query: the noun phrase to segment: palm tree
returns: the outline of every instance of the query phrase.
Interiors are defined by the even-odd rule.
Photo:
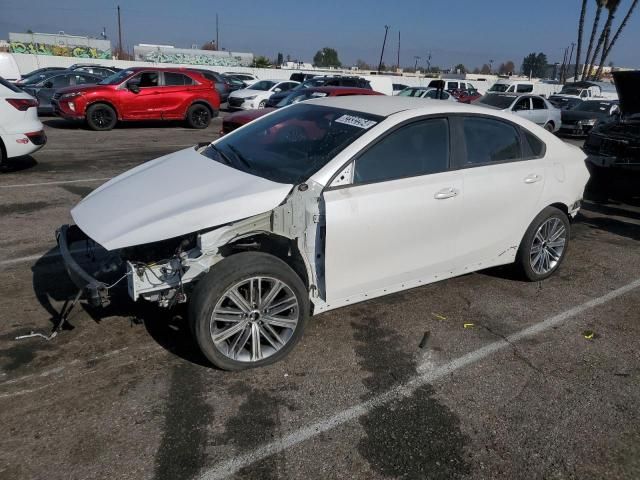
[[[622,30],[623,30],[632,14],[639,1],[640,0],[633,0],[633,1],[628,11],[619,27],[611,40],[603,51],[603,52],[599,68],[594,77],[597,79],[602,75],[603,64],[604,65],[612,49],[619,37]]]
[[[582,42],[584,23],[585,16],[587,4],[587,0],[582,0],[582,4],[579,22],[578,35],[577,45],[576,60],[575,68],[574,73],[574,81],[578,80],[577,75],[578,77],[578,70],[580,59]]]
[[[602,48],[606,49],[607,45],[607,41],[610,35],[611,25],[618,7],[620,3],[620,0],[607,0],[605,7],[607,9],[608,13],[607,19],[604,26],[601,34],[590,62],[591,66],[595,65],[596,59]],[[593,79],[595,75],[590,75],[589,78]]]
[[[583,79],[589,74],[590,70],[590,64],[589,60],[593,47],[593,45],[598,28],[600,18],[603,6],[605,6],[608,0],[596,0],[597,7],[595,15],[591,33],[587,51],[581,77]]]

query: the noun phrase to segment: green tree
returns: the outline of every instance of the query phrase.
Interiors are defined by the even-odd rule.
[[[580,60],[581,53],[583,32],[584,28],[584,24],[585,16],[587,5],[588,0],[582,0],[581,10],[579,19],[578,32],[577,46],[575,67],[574,74],[574,81],[578,81],[578,71]]]
[[[523,60],[521,70],[524,75],[531,75],[534,77],[545,77],[547,72],[548,66],[547,58],[545,54],[541,52],[537,54],[534,52],[526,56]]]
[[[480,73],[486,75],[491,73],[491,69],[489,65],[487,64],[483,64],[480,70]]]
[[[359,58],[356,62],[356,67],[360,70],[371,70],[371,66],[364,61],[360,59]]]
[[[278,51],[277,58],[277,62],[276,62],[278,66],[282,65],[284,62],[284,57],[283,53],[279,52]]]
[[[504,75],[512,75],[515,71],[515,65],[513,61],[509,60],[508,61],[500,64],[498,71],[499,74]]]
[[[599,78],[602,74],[603,65],[604,65],[609,55],[611,50],[617,41],[619,37],[622,30],[623,30],[637,5],[639,0],[633,0],[633,1],[628,11],[612,39],[611,40],[608,45],[605,45],[598,70],[596,73],[595,78]]]
[[[267,58],[264,56],[255,56],[254,59],[253,66],[256,68],[268,68],[272,66],[271,61]]]
[[[320,67],[340,67],[341,63],[338,57],[338,52],[334,49],[329,47],[325,47],[317,51],[313,58],[313,62],[315,66]]]
[[[459,64],[454,67],[454,71],[457,73],[465,74],[467,73],[467,69],[466,68],[463,64]]]

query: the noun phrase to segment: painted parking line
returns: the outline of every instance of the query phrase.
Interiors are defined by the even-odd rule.
[[[0,267],[29,262],[37,260],[60,257],[61,253],[57,251],[52,252],[36,254],[28,256],[20,257],[13,259],[9,259],[0,261]],[[77,249],[69,249],[72,254],[85,252],[86,250],[81,248],[81,249],[75,248]]]
[[[0,189],[20,188],[31,187],[46,186],[67,184],[78,183],[85,183],[109,180],[114,177],[103,177],[99,178],[89,178],[72,180],[56,181],[45,182],[35,183],[15,184],[5,185],[0,185]]]
[[[635,289],[640,287],[640,278],[631,283],[558,314],[458,358],[448,363],[425,372],[404,383],[365,402],[356,405],[312,424],[303,427],[281,438],[215,465],[201,475],[200,480],[213,480],[225,478],[239,472],[243,468],[277,453],[281,452],[359,417],[382,405],[409,396],[421,387],[434,382],[460,369],[478,362],[510,346],[514,343],[548,330],[590,309],[602,305]],[[424,371],[421,364],[417,371]]]

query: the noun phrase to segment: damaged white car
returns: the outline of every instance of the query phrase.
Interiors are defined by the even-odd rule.
[[[112,286],[98,274],[88,273],[70,247],[75,242],[101,246],[108,254],[103,273],[123,268],[119,278],[128,283],[129,296],[168,307],[189,301],[189,318],[197,343],[209,360],[220,368],[233,370],[270,364],[284,357],[299,340],[310,315],[488,267],[515,262],[528,280],[542,280],[558,269],[568,249],[570,219],[577,213],[588,176],[583,153],[532,123],[510,115],[473,106],[395,97],[351,97],[314,100],[277,110],[208,145],[182,150],[142,165],[107,182],[80,202],[71,212],[76,226],[62,226],[57,239],[69,274],[94,304],[107,304]]]

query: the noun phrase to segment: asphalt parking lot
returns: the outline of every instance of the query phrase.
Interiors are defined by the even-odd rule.
[[[49,342],[39,338],[15,340],[16,336],[32,331],[49,332],[65,300],[75,293],[56,255],[54,230],[70,220],[69,208],[107,179],[145,161],[216,137],[222,123],[217,118],[207,130],[189,130],[178,124],[132,124],[107,132],[93,132],[54,118],[45,119],[48,146],[0,173],[0,298],[0,425],[0,479],[214,479],[377,478],[430,479],[640,479],[640,195],[590,185],[582,213],[574,224],[567,259],[557,275],[541,283],[525,283],[513,278],[508,269],[483,271],[312,317],[302,342],[286,360],[266,368],[237,373],[222,372],[207,365],[192,343],[182,309],[169,312],[121,299],[102,311],[83,305],[71,314],[71,327]]]

